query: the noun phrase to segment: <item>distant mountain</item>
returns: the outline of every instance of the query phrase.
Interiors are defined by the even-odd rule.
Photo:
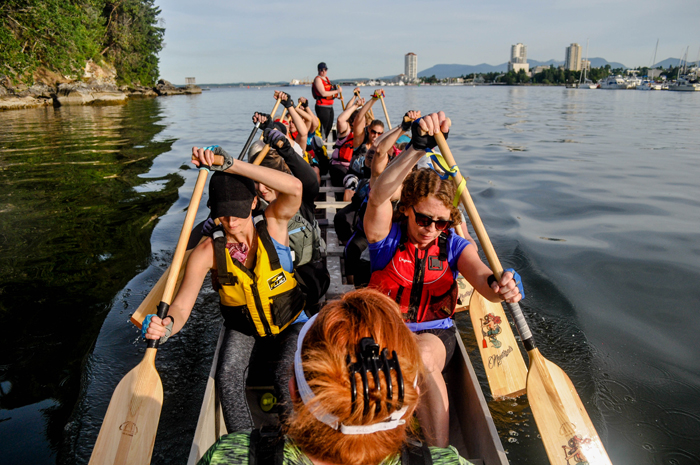
[[[418,72],[418,77],[429,77],[434,75],[439,79],[451,77],[457,77],[474,73],[505,72],[507,71],[507,63],[495,66],[484,63],[477,65],[443,64],[439,64],[425,70]]]
[[[676,67],[678,66],[680,62],[680,58],[668,58],[655,64],[651,67],[654,68],[661,67],[665,69],[669,67],[669,66]]]
[[[485,63],[477,65],[443,64],[439,64],[418,73],[418,77],[429,77],[434,75],[439,79],[450,77],[457,77],[474,73],[506,72],[508,68],[508,62],[493,66]],[[608,64],[613,68],[627,68],[623,64],[615,62],[609,62],[602,58],[589,58],[592,67],[602,67]],[[537,66],[548,66],[552,65],[556,67],[562,66],[565,62],[552,59],[547,61],[542,62],[535,60],[529,59],[528,63],[531,69]]]

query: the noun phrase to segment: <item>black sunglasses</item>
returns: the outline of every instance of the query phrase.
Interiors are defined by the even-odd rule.
[[[415,207],[411,206],[415,216],[415,220],[416,224],[422,227],[429,227],[433,223],[435,223],[435,228],[440,231],[443,231],[452,225],[452,220],[435,220],[427,215],[420,213],[416,212]]]

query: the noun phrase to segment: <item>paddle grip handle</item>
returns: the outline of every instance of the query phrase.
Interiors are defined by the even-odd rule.
[[[224,164],[224,157],[220,155],[214,155],[214,159],[212,165],[220,166]],[[193,155],[191,160],[195,160],[199,159],[197,157]]]
[[[158,316],[161,320],[166,317],[169,309],[169,304],[165,302],[161,301],[157,308],[156,316]],[[148,339],[147,344],[147,348],[157,349],[159,345],[160,340]]]
[[[253,139],[254,138],[256,133],[260,126],[260,122],[257,122],[254,128],[250,134],[243,149],[239,155],[238,160],[242,160],[244,158],[245,154],[249,148]]]
[[[521,340],[525,348],[528,352],[536,348],[535,342],[532,334],[518,303],[511,303],[505,302],[506,305],[512,316],[519,334],[520,334]]]

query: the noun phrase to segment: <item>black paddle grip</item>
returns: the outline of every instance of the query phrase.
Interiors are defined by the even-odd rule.
[[[156,314],[161,320],[166,317],[169,309],[169,304],[162,301],[158,306]],[[147,348],[153,348],[157,349],[160,341],[156,340],[148,339]]]
[[[518,303],[511,303],[505,302],[514,320],[517,329],[520,335],[522,343],[527,351],[535,349],[536,347],[534,339],[520,307]]]

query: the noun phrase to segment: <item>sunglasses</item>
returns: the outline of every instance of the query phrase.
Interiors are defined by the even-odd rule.
[[[415,216],[415,220],[416,224],[422,227],[429,227],[433,223],[435,223],[435,228],[440,231],[443,231],[452,225],[452,220],[433,220],[430,216],[420,213],[416,212],[415,207],[411,206]]]
[[[370,133],[377,135],[382,135],[383,133],[383,131],[381,132],[376,131],[372,129],[370,129]]]

